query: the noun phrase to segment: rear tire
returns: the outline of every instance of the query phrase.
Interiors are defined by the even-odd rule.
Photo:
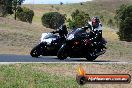
[[[89,61],[94,61],[98,56],[95,55],[94,57],[94,55],[89,53],[90,54],[86,55],[86,59]]]
[[[67,56],[68,58],[67,53],[64,47],[62,49],[61,47],[58,51],[57,56],[60,60],[63,60],[67,58]]]

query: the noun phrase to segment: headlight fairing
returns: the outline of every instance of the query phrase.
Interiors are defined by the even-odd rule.
[[[67,38],[67,40],[70,40],[74,38],[74,34],[70,34]]]
[[[49,38],[51,39],[45,39],[41,42],[46,42],[49,46],[52,42],[52,41],[56,40],[53,38]]]

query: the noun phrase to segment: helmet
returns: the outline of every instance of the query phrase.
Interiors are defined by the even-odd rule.
[[[92,20],[92,24],[94,28],[97,28],[99,25],[100,21],[98,17],[93,17]]]

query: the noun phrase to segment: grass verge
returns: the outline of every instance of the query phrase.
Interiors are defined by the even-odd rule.
[[[122,88],[126,87],[127,88],[131,88],[132,84],[132,83],[128,84],[113,84],[115,85],[107,84],[95,84],[97,85],[91,84],[87,84],[83,86],[78,85],[76,81],[77,68],[79,64],[7,64],[3,65],[0,65],[0,88]],[[82,65],[86,72],[86,73],[91,74],[128,74],[132,75],[132,71],[131,69],[132,65],[128,64],[84,64]]]
[[[17,64],[13,65],[0,65],[0,88],[68,88],[66,87],[73,88],[77,88],[78,86],[78,84],[76,82],[74,77],[70,77],[60,75],[62,74],[57,75],[55,74],[51,74],[48,72],[41,71],[37,70],[35,70],[31,67],[34,65],[24,64]],[[49,67],[53,67],[52,65],[48,65]],[[39,65],[40,66],[43,64]],[[47,65],[42,65],[45,66]],[[49,69],[48,67],[47,69]]]

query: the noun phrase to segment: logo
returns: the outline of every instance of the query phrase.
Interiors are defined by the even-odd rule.
[[[87,74],[85,70],[83,69],[81,65],[78,67],[78,74],[76,76],[76,80],[78,84],[83,85],[87,83],[89,84],[93,83],[91,84],[103,84],[101,83],[106,84],[118,84],[123,83],[121,84],[126,84],[131,82],[131,76],[128,74]]]

